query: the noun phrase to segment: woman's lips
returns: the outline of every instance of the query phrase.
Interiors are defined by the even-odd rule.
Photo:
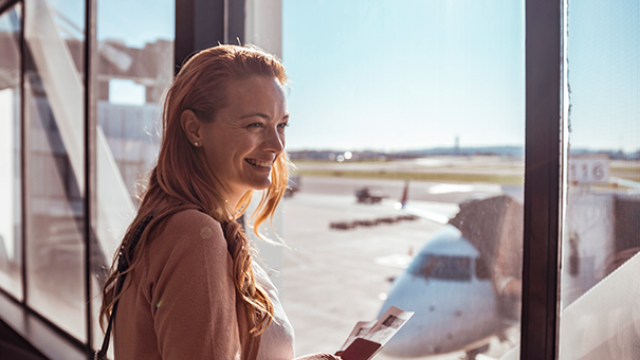
[[[259,167],[268,168],[269,168],[273,165],[273,161],[264,161],[253,159],[245,159],[245,161],[252,165]]]

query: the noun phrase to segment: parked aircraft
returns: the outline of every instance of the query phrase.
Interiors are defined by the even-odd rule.
[[[476,261],[480,254],[461,234],[455,227],[448,225],[432,238],[423,248],[405,272],[396,278],[382,311],[393,305],[416,312],[413,318],[405,326],[384,348],[386,354],[403,357],[419,357],[457,351],[461,349],[466,350],[469,358],[475,358],[474,354],[488,350],[489,337],[507,328],[512,322],[507,322],[497,311],[497,298],[489,278],[478,276],[478,272],[482,272]]]
[[[460,211],[451,218],[445,214],[410,204],[407,200],[408,182],[398,206],[412,214],[446,225],[443,229],[428,240],[409,265],[394,281],[379,314],[393,305],[409,311],[415,311],[415,315],[382,350],[386,354],[398,357],[422,357],[464,350],[469,360],[476,359],[476,355],[488,350],[489,342],[494,335],[504,342],[508,329],[519,324],[520,306],[523,216],[523,205],[506,195],[468,201],[460,205]],[[564,262],[570,264],[562,269],[562,298],[565,305],[569,305],[612,271],[611,262],[640,244],[620,229],[632,223],[640,203],[637,196],[630,197],[614,193],[594,194],[575,189],[569,193],[568,218],[570,235],[566,237]],[[587,220],[583,213],[592,214]]]
[[[469,239],[465,235],[469,227],[473,227],[485,238],[489,236],[506,244],[513,241],[507,238],[514,226],[522,228],[522,224],[502,224],[503,220],[522,213],[522,205],[505,195],[462,203],[459,212],[451,220],[448,215],[409,204],[407,200],[408,186],[407,181],[400,205],[406,212],[447,225],[430,239],[417,254],[405,271],[395,279],[381,310],[381,314],[392,305],[416,312],[412,319],[382,350],[389,355],[401,357],[421,357],[465,350],[469,359],[475,359],[476,355],[487,350],[490,338],[497,334],[504,340],[504,333],[510,326],[517,325],[519,300],[514,294],[501,293],[513,287],[513,281],[520,283],[516,271],[489,268],[486,264],[495,264],[497,260],[504,267],[515,267],[519,271],[519,264],[506,259],[496,246],[489,248]],[[494,280],[499,278],[503,286],[498,291]],[[478,227],[480,222],[487,222],[485,226]]]

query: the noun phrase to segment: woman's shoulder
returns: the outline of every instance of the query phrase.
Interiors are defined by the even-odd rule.
[[[219,222],[209,215],[201,211],[194,209],[188,209],[176,213],[170,216],[167,220],[167,228],[173,228],[174,230],[187,231],[191,231],[199,227],[207,226],[208,227],[214,227],[221,231],[223,231]]]
[[[222,228],[220,223],[207,214],[196,210],[184,210],[170,216],[165,222],[160,230],[150,243],[151,250],[162,251],[172,251],[178,248],[182,250],[202,248],[202,244],[206,247],[227,247]]]

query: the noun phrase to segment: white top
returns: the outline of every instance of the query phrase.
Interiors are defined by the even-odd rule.
[[[274,317],[276,321],[272,321],[265,331],[261,334],[261,340],[257,360],[290,360],[294,358],[294,331],[284,310],[279,300],[277,290],[264,270],[254,261],[254,274],[257,282],[267,293],[274,307]]]

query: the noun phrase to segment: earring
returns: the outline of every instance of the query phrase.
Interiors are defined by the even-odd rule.
[[[200,143],[196,142],[195,141],[194,146],[198,147],[196,146],[199,146],[199,144]]]

